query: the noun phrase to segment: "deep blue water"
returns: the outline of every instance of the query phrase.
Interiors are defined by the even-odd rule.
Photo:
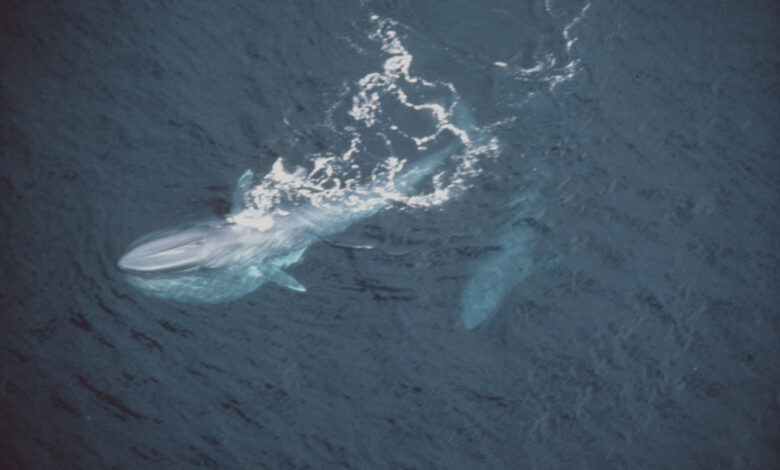
[[[3,468],[389,468],[625,468],[776,468],[780,459],[780,232],[778,223],[780,14],[773,3],[546,1],[521,2],[101,2],[5,2],[0,11],[0,233],[2,244],[0,307],[0,459]],[[289,173],[300,166],[310,184],[318,161],[334,172],[323,183],[369,181],[399,158],[412,164],[468,126],[478,146],[465,145],[418,189],[418,198],[395,200],[387,209],[355,221],[342,235],[310,245],[301,261],[285,270],[308,289],[302,294],[269,282],[233,302],[191,305],[146,295],[130,285],[115,264],[133,240],[158,229],[229,214],[237,179],[247,168],[263,176],[280,160]],[[471,124],[436,118],[430,109],[458,102],[469,108]],[[278,184],[258,185],[257,202]],[[300,186],[284,197],[303,197]]]

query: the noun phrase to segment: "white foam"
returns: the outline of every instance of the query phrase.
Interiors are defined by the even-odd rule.
[[[468,126],[458,127],[452,115],[460,96],[450,82],[432,81],[413,73],[413,55],[404,45],[399,30],[403,28],[396,21],[372,15],[371,21],[375,28],[367,37],[378,45],[378,69],[346,85],[337,102],[331,106],[326,123],[337,141],[348,135],[349,147],[342,151],[309,156],[306,164],[312,169],[286,168],[283,159],[276,160],[269,173],[249,193],[251,223],[266,227],[285,207],[305,203],[321,206],[340,204],[360,211],[377,204],[376,197],[402,202],[410,207],[428,207],[442,205],[465,190],[473,176],[479,173],[479,158],[497,155],[500,149],[497,140],[470,120]],[[461,142],[455,154],[420,186],[427,188],[424,193],[404,194],[392,182],[405,167],[453,141]],[[411,115],[398,112],[405,109],[412,112],[413,120],[431,123],[423,131],[404,122]],[[377,136],[384,146],[376,149]],[[399,149],[413,149],[403,155]]]

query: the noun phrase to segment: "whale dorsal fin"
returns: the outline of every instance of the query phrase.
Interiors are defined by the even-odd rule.
[[[231,214],[236,214],[241,212],[246,209],[246,196],[252,186],[254,174],[251,169],[247,169],[238,180],[236,189],[233,198],[231,210]]]

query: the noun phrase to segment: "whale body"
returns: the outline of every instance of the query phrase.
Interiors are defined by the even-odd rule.
[[[239,179],[230,214],[226,217],[198,222],[149,234],[136,241],[118,261],[117,265],[131,284],[148,295],[191,303],[215,303],[235,300],[255,290],[268,281],[302,293],[307,289],[283,269],[300,261],[309,246],[341,232],[357,221],[369,217],[393,203],[387,192],[410,196],[416,185],[452,154],[460,143],[456,140],[445,147],[419,160],[389,180],[340,194],[337,199],[317,204],[307,202],[269,216],[254,208],[247,207],[245,202],[252,187],[254,173],[248,169]]]

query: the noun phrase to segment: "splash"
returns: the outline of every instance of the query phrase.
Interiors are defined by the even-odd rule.
[[[376,28],[367,35],[384,59],[378,69],[350,83],[345,83],[340,97],[329,109],[326,123],[336,141],[349,141],[348,147],[339,152],[326,152],[310,156],[305,167],[287,168],[282,158],[278,159],[260,182],[247,193],[247,206],[253,210],[248,212],[243,223],[266,229],[271,227],[276,217],[289,212],[291,208],[303,204],[326,208],[333,205],[346,206],[357,212],[365,211],[381,200],[398,202],[408,208],[425,208],[439,206],[463,193],[480,170],[479,161],[484,158],[494,158],[501,152],[498,140],[476,124],[452,83],[428,80],[413,73],[413,56],[404,45],[398,30],[401,26],[396,21],[372,15],[371,24]],[[453,145],[457,146],[446,165],[426,179],[424,192],[411,194],[400,190],[396,180],[399,174],[429,154]],[[370,187],[372,194],[367,194],[365,189]]]
[[[557,87],[574,79],[581,69],[580,59],[575,56],[574,49],[577,39],[572,33],[572,29],[582,21],[591,7],[591,3],[587,2],[562,28],[559,39],[563,47],[558,50],[549,50],[536,59],[536,63],[526,67],[516,64],[511,60],[507,62],[501,61],[493,62],[494,66],[505,69],[508,76],[514,81],[522,82],[533,88],[528,97],[533,97],[546,88],[548,92],[554,92]],[[553,18],[558,16],[548,0],[545,4],[545,9],[548,15]]]

